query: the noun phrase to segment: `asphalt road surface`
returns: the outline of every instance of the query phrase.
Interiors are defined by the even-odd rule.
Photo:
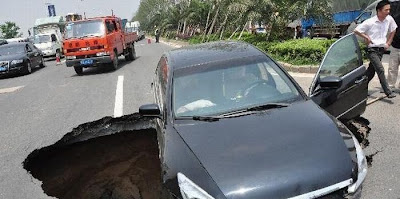
[[[0,198],[48,198],[41,188],[41,182],[35,179],[22,167],[22,163],[33,150],[53,144],[80,124],[100,119],[106,116],[117,116],[137,112],[140,105],[152,102],[153,98],[150,87],[156,65],[162,53],[174,48],[162,43],[157,44],[153,42],[149,44],[144,40],[136,44],[137,59],[132,62],[125,62],[123,57],[120,57],[120,68],[114,71],[98,68],[87,69],[82,76],[77,76],[72,68],[67,68],[64,64],[56,65],[54,61],[47,62],[45,68],[35,70],[31,75],[19,76],[0,79],[0,117],[2,124],[0,131]],[[365,151],[367,155],[377,153],[374,157],[373,162],[364,185],[363,198],[400,198],[400,143],[400,132],[398,125],[400,118],[400,96],[391,100],[382,100],[370,105],[364,115],[371,123],[370,145]],[[292,74],[303,88],[307,89],[313,75],[305,74]],[[371,98],[382,95],[379,91],[379,83],[375,79],[371,85]]]

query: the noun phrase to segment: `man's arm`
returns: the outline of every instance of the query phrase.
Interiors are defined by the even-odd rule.
[[[354,30],[354,33],[359,36],[365,39],[365,41],[367,45],[367,46],[372,43],[371,39],[367,34],[359,32],[360,31]]]
[[[385,49],[388,49],[390,46],[396,33],[396,31],[397,30],[393,31],[389,34],[386,44]]]

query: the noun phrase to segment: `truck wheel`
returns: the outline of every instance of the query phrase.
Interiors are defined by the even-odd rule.
[[[128,52],[125,57],[126,60],[129,61],[133,61],[135,58],[136,57],[135,52],[134,45],[132,44],[130,44],[128,48],[127,47]]]
[[[136,58],[136,53],[134,45],[132,43],[132,60],[135,60]]]
[[[133,44],[131,44],[129,49],[128,50],[129,54],[128,52],[128,57],[129,61],[132,61],[136,59],[136,54],[135,49]]]
[[[112,62],[112,70],[117,70],[118,68],[118,55],[116,51],[114,49],[114,58]]]
[[[132,61],[132,55],[131,57],[132,51],[132,47],[130,44],[127,48],[127,52],[125,56],[125,60],[128,61]]]
[[[75,72],[79,75],[82,75],[83,73],[83,68],[80,66],[74,66],[74,68]]]

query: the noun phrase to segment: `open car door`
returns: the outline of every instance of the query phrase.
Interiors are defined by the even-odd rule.
[[[360,48],[356,37],[353,33],[343,37],[334,43],[327,52],[311,85],[309,94],[312,100],[333,116],[339,119],[344,120],[351,119],[360,115],[365,112],[368,92],[368,77],[365,75],[366,69],[363,63]]]

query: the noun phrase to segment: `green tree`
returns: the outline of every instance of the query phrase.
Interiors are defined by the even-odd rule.
[[[5,39],[9,39],[22,36],[22,33],[17,32],[21,29],[13,22],[8,21],[4,23],[6,24],[1,24],[0,26],[0,30],[2,34]]]
[[[197,34],[201,35],[202,41],[206,41],[215,40],[216,38],[223,39],[228,37],[231,38],[238,32],[242,34],[251,24],[262,24],[267,26],[267,33],[266,40],[285,40],[288,36],[287,25],[294,20],[301,18],[313,18],[322,19],[326,22],[330,22],[332,4],[333,0],[299,0],[295,1],[291,0],[182,0],[178,1],[164,0],[141,0],[139,8],[133,19],[139,21],[144,29],[150,31],[154,31],[154,27],[161,29],[163,33],[168,32],[168,34],[190,36]]]

